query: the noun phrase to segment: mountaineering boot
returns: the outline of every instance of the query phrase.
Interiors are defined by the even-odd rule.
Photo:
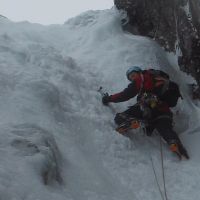
[[[117,113],[114,119],[115,123],[118,125],[120,125],[126,122],[130,117],[130,116],[124,113]]]
[[[170,150],[173,152],[178,152],[178,145],[176,143],[172,143],[171,145],[170,143]]]
[[[181,143],[174,141],[172,142],[171,142],[169,146],[171,151],[176,154],[179,158],[180,159],[182,159],[182,157],[186,157],[184,158],[189,159],[189,156],[186,150]]]
[[[137,119],[133,118],[130,118],[128,119],[124,122],[119,125],[116,129],[116,131],[120,133],[120,134],[124,134],[125,133],[129,130],[134,129],[136,129],[140,127],[140,123]]]
[[[189,159],[189,156],[186,150],[180,142],[178,145],[178,148],[181,155],[187,159]]]

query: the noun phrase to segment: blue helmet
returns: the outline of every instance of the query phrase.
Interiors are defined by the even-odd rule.
[[[129,77],[130,74],[134,72],[137,73],[143,72],[142,71],[142,69],[140,67],[136,66],[132,66],[127,70],[126,75],[128,80],[130,80]]]

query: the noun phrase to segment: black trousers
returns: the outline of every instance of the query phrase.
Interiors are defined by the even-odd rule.
[[[170,144],[174,142],[176,142],[181,143],[181,142],[177,134],[173,129],[173,116],[172,112],[162,112],[157,109],[152,109],[148,111],[150,113],[145,113],[145,110],[142,110],[140,106],[141,105],[135,104],[136,105],[130,107],[125,111],[121,113],[117,113],[114,120],[116,121],[114,122],[118,125],[124,122],[130,117],[146,121],[148,125],[147,126],[147,135],[149,130],[150,131],[152,132],[155,128],[158,132],[167,143]]]

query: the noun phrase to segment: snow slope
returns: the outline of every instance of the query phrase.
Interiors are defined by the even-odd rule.
[[[98,200],[161,199],[155,180],[150,160],[152,156],[158,175],[160,184],[162,186],[161,166],[158,135],[147,139],[140,130],[135,133],[132,141],[118,134],[114,130],[113,118],[116,112],[121,112],[129,105],[133,104],[134,100],[119,104],[112,105],[112,109],[101,105],[101,96],[97,91],[101,85],[109,93],[118,92],[127,86],[128,82],[125,76],[125,72],[130,65],[141,65],[144,69],[150,67],[163,70],[169,73],[172,78],[180,84],[184,98],[174,110],[175,116],[175,127],[188,151],[191,156],[191,160],[179,162],[164,145],[164,164],[166,176],[166,186],[169,199],[183,200],[198,199],[199,195],[200,167],[199,150],[200,128],[199,124],[200,114],[198,102],[192,102],[187,91],[186,83],[193,81],[192,78],[179,71],[174,55],[167,55],[155,42],[143,37],[135,36],[123,32],[120,23],[120,14],[113,9],[102,11],[89,11],[69,20],[63,25],[43,26],[26,22],[14,23],[6,19],[0,19],[0,149],[0,200],[43,200],[50,199],[67,200]]]

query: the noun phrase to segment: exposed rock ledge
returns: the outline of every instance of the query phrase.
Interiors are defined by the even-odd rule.
[[[123,28],[127,31],[137,34],[150,37],[154,39],[162,46],[168,51],[176,52],[178,56],[178,62],[181,69],[186,72],[191,74],[196,80],[200,87],[200,19],[200,0],[133,0],[114,0],[116,7],[121,10],[125,10],[129,19],[128,23],[123,24]]]

